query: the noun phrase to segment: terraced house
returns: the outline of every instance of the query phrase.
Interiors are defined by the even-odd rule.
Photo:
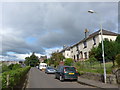
[[[89,58],[89,53],[92,48],[98,46],[101,41],[102,41],[101,38],[101,30],[97,30],[99,31],[93,33],[88,36],[87,36],[82,40],[79,42],[75,44],[70,47],[68,47],[64,48],[61,52],[65,57],[66,58],[72,58],[77,61],[78,60],[85,60]],[[104,30],[102,30],[103,34],[103,39],[104,39],[108,38],[106,39],[114,41],[116,38],[118,34],[110,31]]]

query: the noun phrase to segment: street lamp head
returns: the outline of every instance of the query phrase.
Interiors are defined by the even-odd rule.
[[[97,13],[95,11],[91,10],[87,11],[90,13]]]

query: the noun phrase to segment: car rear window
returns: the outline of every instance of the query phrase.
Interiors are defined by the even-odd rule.
[[[55,69],[52,67],[48,67],[48,69]]]
[[[65,67],[65,69],[64,67],[65,71],[76,71],[75,67]]]

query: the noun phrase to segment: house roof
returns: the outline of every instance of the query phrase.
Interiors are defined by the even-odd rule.
[[[99,30],[91,34],[86,38],[85,38],[82,40],[71,46],[71,48],[79,44],[80,43],[85,41],[91,38],[100,34],[101,34],[101,30]],[[117,36],[119,34],[106,30],[102,29],[103,36],[104,35]]]
[[[70,50],[70,47],[67,47],[63,49],[59,52],[64,52],[66,50]]]

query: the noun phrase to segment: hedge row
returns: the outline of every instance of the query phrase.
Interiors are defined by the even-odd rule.
[[[28,66],[23,68],[19,68],[20,69],[12,70],[7,72],[2,73],[2,76],[1,76],[2,77],[2,88],[8,88],[9,87],[9,88],[14,88],[14,86],[18,85],[20,83],[21,79],[28,73],[29,69],[31,68]],[[9,78],[8,81],[7,78]],[[7,82],[9,82],[7,83]],[[8,84],[8,85],[7,85]]]

